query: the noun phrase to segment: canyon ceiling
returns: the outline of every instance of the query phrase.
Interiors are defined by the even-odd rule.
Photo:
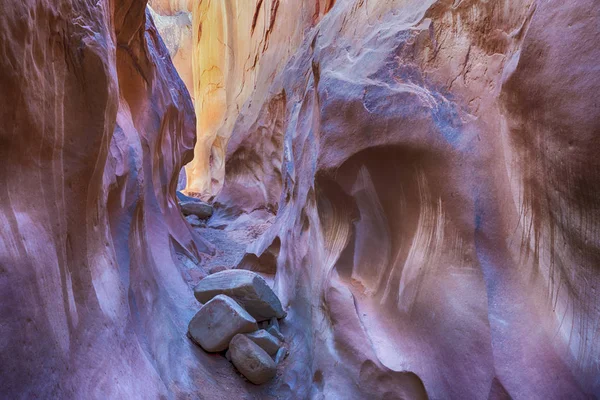
[[[600,9],[596,0],[152,0],[83,0],[4,0],[0,10],[0,381],[0,398],[122,399],[600,399],[600,41]],[[188,324],[199,308],[192,287],[231,249],[189,224],[180,211],[175,191],[185,165],[188,194],[210,200],[214,208],[209,232],[249,232],[239,260],[228,266],[258,270],[274,288],[288,316],[280,323],[289,352],[273,380],[260,386],[244,381],[223,355],[205,353],[186,336]]]

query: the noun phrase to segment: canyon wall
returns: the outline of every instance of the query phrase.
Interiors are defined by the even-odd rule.
[[[600,396],[600,281],[600,172],[598,127],[600,11],[593,0],[557,1],[399,0],[275,1],[153,1],[149,12],[144,1],[5,0],[0,13],[0,114],[4,122],[0,133],[0,398],[25,398],[388,399],[586,399]],[[215,202],[214,231],[267,218],[239,267],[260,261],[288,313],[280,325],[290,352],[272,381],[259,387],[243,380],[222,354],[206,354],[186,337],[187,325],[199,307],[191,288],[205,273],[204,263],[218,250],[195,232],[182,217],[174,195],[180,169],[192,160],[195,146],[197,164],[192,164],[188,191],[211,196],[223,186]],[[178,25],[171,38],[160,39],[152,16],[181,18],[181,12],[192,12],[192,79],[196,109],[171,60],[190,21],[159,21],[163,28]]]
[[[148,5],[157,29],[168,50],[173,63],[178,73],[192,97],[192,101],[194,101],[194,76],[192,67],[194,54],[193,52],[192,17],[191,8],[192,2],[188,0],[174,1],[149,0]]]
[[[0,131],[0,398],[86,399],[123,398],[133,399],[178,398],[215,393],[211,398],[227,398],[218,388],[224,384],[239,393],[246,392],[226,361],[217,363],[190,343],[185,335],[187,324],[199,307],[188,284],[199,260],[212,253],[214,248],[194,233],[181,215],[174,194],[180,168],[192,159],[195,140],[195,116],[190,96],[174,68],[143,1],[82,1],[8,0],[0,12],[0,113],[4,122]]]
[[[318,1],[243,0],[223,1],[200,1],[193,3],[193,51],[194,91],[196,106],[198,139],[194,159],[187,167],[187,192],[210,197],[222,188],[225,165],[225,153],[232,130],[239,113],[251,93],[254,103],[262,104],[270,83],[302,41],[305,31],[314,25],[332,6],[334,0]]]
[[[549,399],[581,399],[600,396],[600,269],[599,160],[600,79],[599,66],[600,12],[592,0],[563,1],[338,0],[328,14],[311,30],[279,75],[249,96],[236,121],[227,152],[225,186],[215,201],[221,210],[216,218],[236,218],[263,209],[277,214],[274,225],[248,250],[245,260],[276,259],[271,267],[275,286],[288,311],[286,335],[293,337],[289,368],[282,379],[303,388],[300,398],[409,398],[418,395],[418,375],[430,398]]]
[[[148,0],[148,4],[153,10],[155,12],[163,16],[172,16],[178,14],[182,12],[191,12],[193,6],[194,0]]]

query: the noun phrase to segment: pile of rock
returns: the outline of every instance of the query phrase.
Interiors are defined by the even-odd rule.
[[[288,355],[284,343],[284,338],[279,329],[278,319],[285,318],[286,314],[279,299],[263,278],[254,272],[243,270],[226,270],[207,276],[194,289],[195,297],[204,305],[191,321],[188,328],[190,338],[208,352],[218,352],[227,351],[225,355],[248,380],[255,384],[262,384],[273,378],[276,373],[276,366]]]

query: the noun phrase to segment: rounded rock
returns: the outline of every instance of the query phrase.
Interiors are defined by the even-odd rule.
[[[227,349],[230,341],[236,334],[254,332],[258,327],[255,319],[249,314],[237,303],[232,299],[224,295],[220,295],[215,297],[204,305],[194,317],[189,324],[188,329],[189,334],[193,341],[200,345],[206,352],[219,352]]]
[[[273,359],[260,347],[250,339],[244,335],[238,334],[231,340],[229,350],[232,362],[239,372],[243,374],[249,381],[257,385],[265,383],[271,379],[276,375],[276,365]]]

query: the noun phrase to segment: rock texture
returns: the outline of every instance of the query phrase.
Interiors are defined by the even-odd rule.
[[[286,334],[293,348],[278,390],[282,393],[292,387],[297,398],[385,398],[390,392],[401,398],[421,398],[420,381],[430,398],[587,398],[599,395],[600,324],[599,269],[600,240],[598,135],[599,103],[600,10],[592,0],[398,1],[338,0],[328,14],[312,29],[284,68],[272,78],[267,93],[261,84],[242,107],[233,128],[227,154],[225,185],[216,202],[226,209],[218,217],[223,219],[264,208],[278,214],[273,226],[246,252],[258,259],[275,245],[278,253],[274,282],[283,303],[290,306]]]
[[[186,168],[188,178],[186,191],[210,196],[215,194],[222,188],[225,165],[225,154],[232,130],[240,111],[252,94],[253,104],[260,105],[267,95],[268,89],[273,79],[301,43],[306,30],[318,22],[323,15],[332,7],[334,0],[285,1],[277,0],[244,0],[210,1],[203,0],[193,2],[193,63],[194,87],[199,135],[195,150],[194,160]],[[258,190],[270,190],[273,186],[266,176],[253,177],[249,175],[239,181],[239,185],[254,186]],[[272,143],[265,135],[260,144],[262,153],[271,152],[275,156],[278,151],[279,143]]]
[[[282,334],[279,329],[276,325],[272,325],[267,328],[267,333],[271,335],[281,341],[283,341],[286,339],[285,338]]]
[[[193,62],[194,56],[193,35],[192,31],[193,27],[193,16],[191,10],[192,4],[192,0],[149,0],[148,5],[157,28],[168,50],[172,61],[190,94],[194,102],[194,75]]]
[[[190,337],[203,348],[206,352],[219,352],[227,349],[232,338],[236,335],[242,333],[253,332],[258,329],[255,319],[230,297],[223,295],[218,295],[206,303],[194,317],[190,322],[188,329]]]
[[[166,15],[168,16],[175,15],[181,12],[191,12],[194,0],[148,0],[148,5],[154,10],[162,15]]]
[[[201,281],[194,289],[194,294],[197,300],[204,304],[217,295],[223,294],[232,298],[242,306],[258,321],[268,320],[274,317],[279,318],[284,318],[286,314],[282,307],[280,300],[263,278],[254,272],[241,270],[227,270],[212,274]]]
[[[182,213],[187,216],[195,216],[201,219],[206,219],[213,215],[213,207],[209,204],[208,204],[197,198],[191,197],[184,194],[177,190],[176,194]]]
[[[193,214],[191,215],[186,216],[186,220],[191,226],[195,227],[199,226],[203,226],[204,222],[196,215]]]
[[[161,17],[192,9],[192,43],[206,58],[192,56],[197,122],[189,94],[177,74],[144,1],[3,0],[0,13],[0,398],[113,399],[197,398],[224,399],[586,399],[600,397],[600,257],[599,61],[600,9],[595,0],[388,0],[286,1],[276,0],[196,1],[156,0],[153,5]],[[185,222],[175,195],[181,166],[191,161],[194,146],[198,157],[189,168],[188,190],[212,196],[225,183],[216,200],[216,212],[207,225],[223,228],[219,241],[260,216],[262,222],[242,264],[267,274],[289,315],[280,324],[290,356],[279,350],[277,375],[259,387],[243,380],[223,355],[206,353],[186,337],[186,330],[198,307],[192,289],[216,251]],[[272,358],[242,334],[239,343],[251,349],[261,369],[273,374]],[[236,364],[255,371],[242,352]],[[196,121],[201,130],[195,142]]]
[[[261,390],[239,380],[226,360],[215,360],[185,338],[186,327],[198,307],[186,277],[200,271],[196,264],[214,250],[183,220],[174,195],[180,168],[192,159],[195,136],[195,120],[191,100],[142,1],[5,0],[0,8],[0,114],[3,120],[0,133],[0,397],[14,399],[97,399],[116,398],[141,399],[194,397],[229,398],[221,388],[223,384],[242,396]]]

